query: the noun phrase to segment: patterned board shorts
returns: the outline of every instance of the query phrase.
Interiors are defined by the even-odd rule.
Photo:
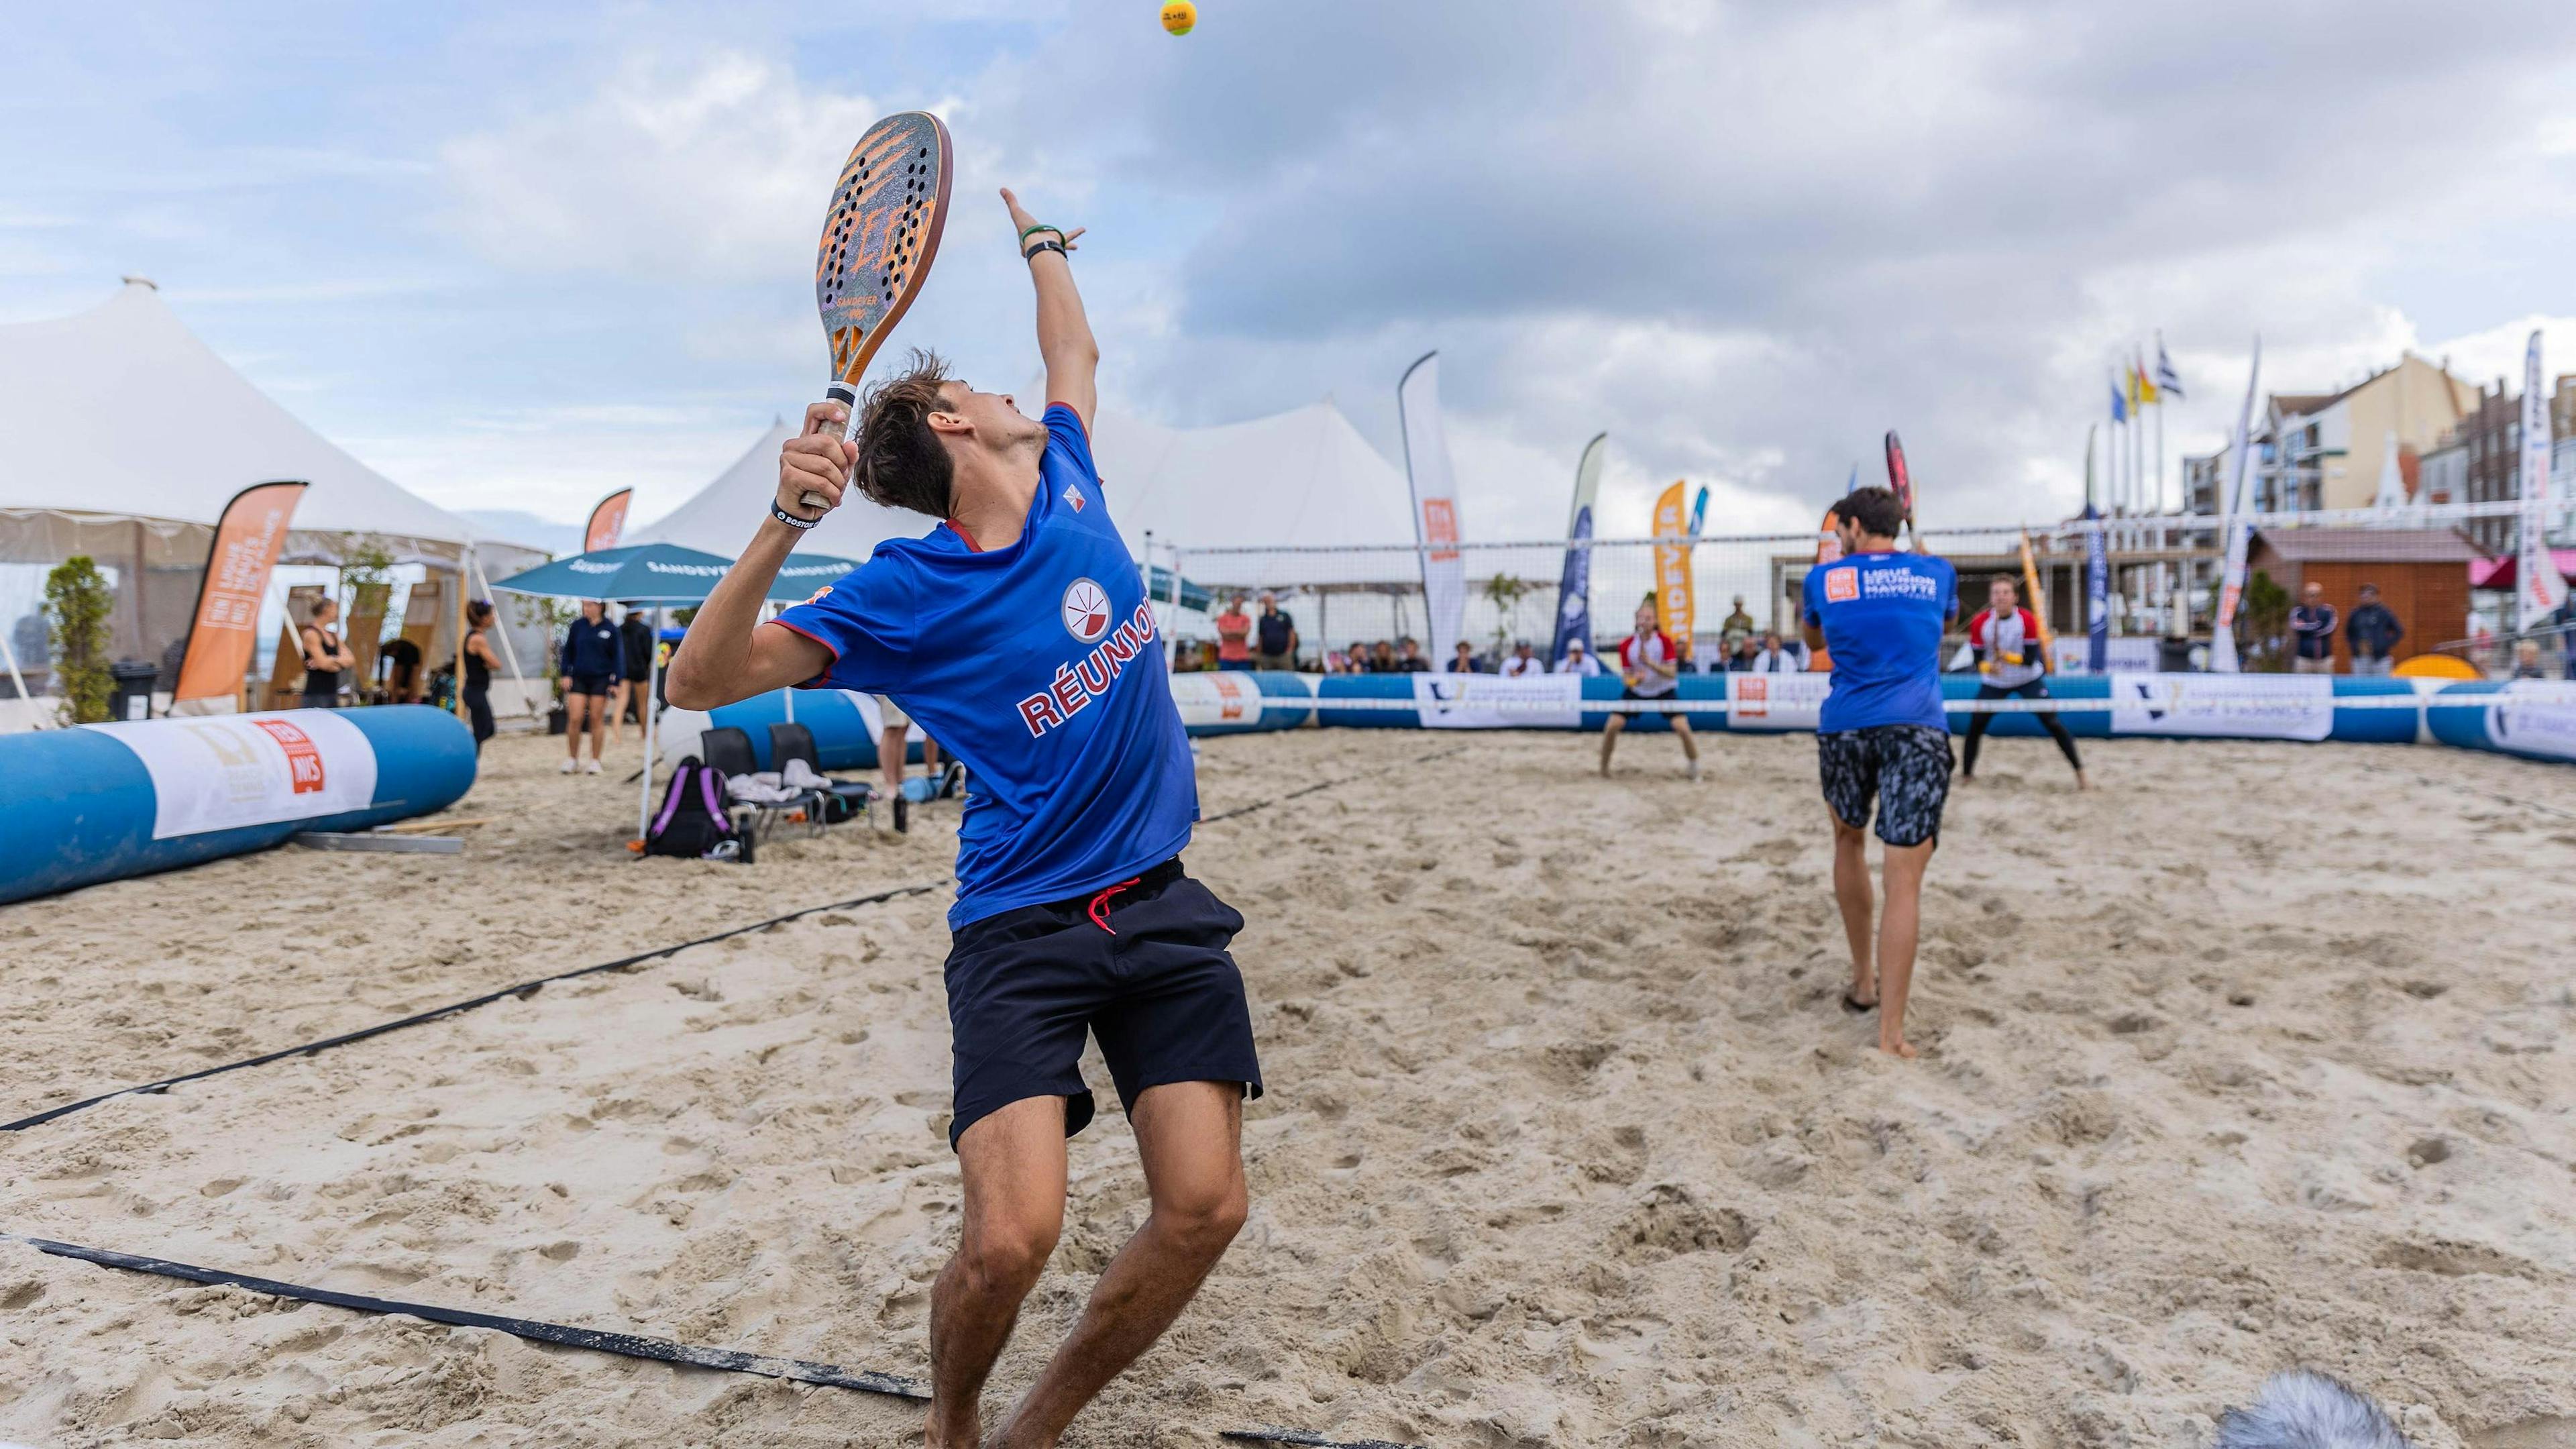
[[[1823,795],[1837,820],[1855,829],[1868,825],[1873,797],[1878,801],[1877,835],[1890,846],[1912,847],[1937,838],[1953,765],[1948,732],[1926,726],[1899,724],[1817,735]]]

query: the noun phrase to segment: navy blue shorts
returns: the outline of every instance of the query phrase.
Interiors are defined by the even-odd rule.
[[[1238,1082],[1252,1098],[1263,1092],[1244,984],[1227,948],[1243,917],[1184,871],[1176,857],[1123,885],[1053,903],[1013,909],[971,923],[955,933],[944,974],[953,1034],[954,1108],[949,1131],[952,1147],[973,1123],[1012,1102],[1041,1095],[1066,1098],[1066,1136],[1079,1132],[1094,1117],[1094,1101],[1079,1066],[1087,1032],[1098,1039],[1121,1101],[1129,1109],[1148,1087],[1187,1081]]]

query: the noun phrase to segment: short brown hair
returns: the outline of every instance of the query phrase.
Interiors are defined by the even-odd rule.
[[[947,363],[934,353],[915,348],[904,371],[879,382],[863,397],[855,481],[860,492],[877,503],[945,519],[952,513],[954,468],[945,446],[926,421],[931,412],[948,410],[940,389],[950,380]]]
[[[1831,512],[1843,520],[1857,525],[1865,536],[1894,538],[1903,521],[1904,510],[1891,489],[1872,486],[1854,490],[1833,505]]]

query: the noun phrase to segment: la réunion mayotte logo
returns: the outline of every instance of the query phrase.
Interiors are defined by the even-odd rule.
[[[1109,629],[1112,617],[1112,607],[1103,586],[1087,577],[1075,579],[1062,598],[1062,620],[1069,633],[1080,642],[1088,644],[1098,641]]]

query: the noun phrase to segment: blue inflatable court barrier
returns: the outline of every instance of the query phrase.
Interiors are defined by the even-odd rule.
[[[2361,677],[2117,673],[2049,677],[2052,699],[2096,708],[2067,710],[2060,716],[2077,737],[2192,737],[2385,743],[2436,742],[2547,759],[2576,759],[2576,685],[2526,681],[2498,700],[2494,683]],[[1171,687],[1186,728],[1193,737],[1305,727],[1392,729],[1482,727],[1599,730],[1623,692],[1616,676],[1506,680],[1486,675],[1311,675],[1280,672],[1222,671],[1172,675]],[[1687,675],[1676,682],[1684,713],[1696,730],[1751,732],[1811,731],[1830,675]],[[842,690],[797,691],[794,718],[811,729],[826,770],[873,769],[877,758],[874,704]],[[784,690],[688,719],[744,728],[763,767],[768,769],[768,725],[786,717]],[[2043,729],[2030,713],[2000,713],[1989,728],[1997,737],[2038,737]],[[1944,699],[1956,704],[1976,698],[1978,676],[1954,673],[1942,677]],[[1670,730],[1667,714],[1631,714],[1627,729],[1650,733]],[[1956,708],[1947,716],[1953,733],[1965,733],[1971,712]],[[2475,693],[2475,704],[2441,703]],[[686,750],[687,731],[671,747]]]
[[[2369,677],[2117,673],[2105,676],[2050,676],[2049,695],[2062,703],[2096,705],[2061,713],[2071,733],[2083,737],[2188,737],[2384,743],[2443,743],[2553,760],[2576,760],[2576,684],[2534,681],[2515,685]],[[1612,711],[1587,706],[1617,701],[1625,691],[1615,676],[1535,681],[1447,675],[1312,675],[1233,672],[1174,676],[1174,688],[1192,735],[1292,728],[1309,722],[1329,728],[1400,729],[1478,727],[1598,730]],[[1674,697],[1685,706],[1705,700],[1711,708],[1679,710],[1697,730],[1759,732],[1812,730],[1829,675],[1684,675]],[[1989,733],[2004,737],[2043,735],[2030,712],[1996,714]],[[1963,703],[1977,697],[1979,677],[1956,673],[1942,678],[1944,700]],[[1668,714],[1632,714],[1626,728],[1644,733],[1670,730]],[[1971,712],[1956,708],[1947,716],[1953,733],[1965,733]],[[1539,695],[1566,694],[1566,708],[1554,709]],[[1220,695],[1232,710],[1221,722],[1213,711]],[[2474,693],[2476,703],[2444,703]]]
[[[407,705],[344,710],[302,710],[140,721],[0,736],[0,817],[10,821],[15,843],[0,855],[0,904],[271,847],[302,831],[362,830],[443,809],[463,796],[476,779],[476,756],[471,730],[454,716],[429,706]]]

